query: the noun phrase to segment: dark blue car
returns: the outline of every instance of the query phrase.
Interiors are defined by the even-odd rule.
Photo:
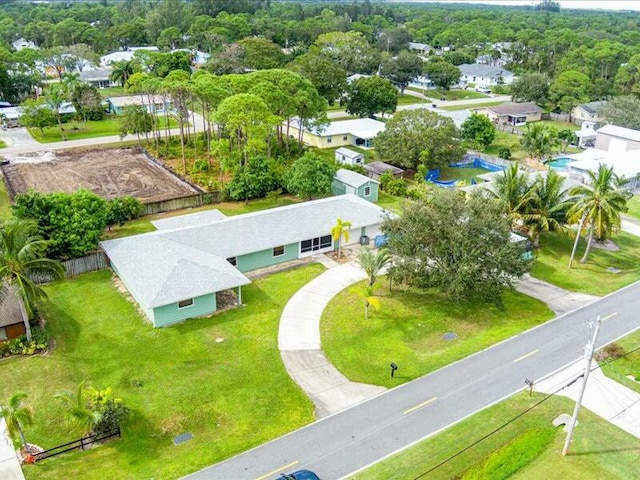
[[[321,480],[316,474],[311,471],[307,470],[301,470],[288,474],[282,474],[281,480]]]

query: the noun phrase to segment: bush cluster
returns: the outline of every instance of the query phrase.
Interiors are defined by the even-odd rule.
[[[38,353],[45,352],[48,348],[48,337],[45,331],[39,328],[32,328],[32,340],[28,342],[26,335],[22,335],[14,339],[0,343],[0,357],[5,357],[13,355],[32,355]]]

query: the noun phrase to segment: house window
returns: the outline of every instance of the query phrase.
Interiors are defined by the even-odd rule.
[[[178,302],[178,308],[180,309],[189,307],[193,305],[193,298],[189,298],[191,299],[186,299]]]
[[[321,249],[328,248],[332,246],[332,240],[331,235],[325,235],[327,236],[318,237],[302,241],[300,247],[302,253],[306,253],[320,250]]]
[[[0,327],[0,341],[3,341],[8,339],[8,336],[6,328],[2,327]]]
[[[369,186],[365,186],[364,191],[364,196],[370,196],[371,192],[371,187]]]
[[[343,135],[343,141],[347,141],[348,140],[348,136],[347,135]]]
[[[327,142],[328,144],[332,143],[332,137],[327,137]]]
[[[231,257],[226,259],[231,265],[236,266],[237,266],[237,257]]]
[[[279,246],[274,248],[273,249],[273,257],[277,257],[282,256],[285,254],[285,246]]]

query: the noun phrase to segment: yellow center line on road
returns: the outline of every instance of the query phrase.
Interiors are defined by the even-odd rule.
[[[270,477],[279,473],[282,473],[283,471],[296,465],[300,462],[299,461],[295,461],[288,464],[278,468],[266,474],[256,478],[255,480],[264,480]]]
[[[514,360],[513,363],[516,363],[537,353],[539,352],[539,349],[536,349]]]
[[[617,315],[618,313],[619,312],[615,312],[603,318],[601,318],[601,321],[605,321]]]
[[[437,400],[437,397],[434,397],[430,399],[405,411],[403,412],[405,415],[413,412],[419,409],[427,406]]]

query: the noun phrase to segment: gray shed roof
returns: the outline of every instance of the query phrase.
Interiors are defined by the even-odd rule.
[[[151,222],[158,230],[168,230],[203,225],[227,218],[223,213],[216,209],[212,209],[190,214],[176,216],[155,220]]]
[[[386,172],[390,172],[395,175],[404,172],[404,170],[395,166],[388,164],[384,162],[376,161],[377,162],[372,162],[368,164],[362,165],[368,172],[376,174],[382,174]]]
[[[498,115],[522,115],[541,112],[544,110],[534,103],[530,102],[505,102],[499,105],[495,106],[482,107]]]
[[[102,242],[103,248],[132,294],[144,307],[153,308],[212,292],[224,290],[249,283],[248,279],[224,259],[261,251],[328,234],[339,217],[351,221],[353,230],[383,222],[385,211],[380,207],[354,195],[348,194],[225,218],[211,223],[170,230],[164,230]]]
[[[344,147],[337,148],[335,153],[342,155],[343,155],[348,158],[355,158],[360,157],[365,155],[359,152],[355,151],[354,151]]]
[[[339,181],[347,185],[357,188],[370,182],[379,183],[378,181],[370,178],[366,176],[351,170],[345,169],[339,169],[336,173],[334,178]]]
[[[3,327],[23,322],[22,309],[21,311],[19,300],[16,293],[13,289],[9,289],[8,293],[0,304],[0,327]]]

